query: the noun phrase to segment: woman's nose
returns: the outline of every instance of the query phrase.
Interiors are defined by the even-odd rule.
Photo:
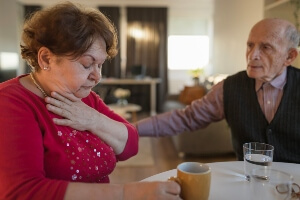
[[[90,79],[95,80],[95,82],[99,82],[99,81],[101,77],[101,70],[98,66],[94,66],[92,71],[91,72],[89,76]]]

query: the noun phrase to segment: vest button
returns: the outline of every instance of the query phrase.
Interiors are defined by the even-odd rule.
[[[267,129],[267,134],[272,134],[272,129]]]

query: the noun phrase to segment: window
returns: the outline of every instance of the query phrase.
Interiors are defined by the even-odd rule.
[[[168,37],[168,69],[173,70],[189,70],[193,69],[202,68],[209,63],[209,36],[194,36],[196,35],[188,36],[190,35],[177,36],[173,35]]]
[[[17,53],[9,52],[0,52],[0,69],[3,70],[8,70],[17,69],[19,65],[19,57]]]

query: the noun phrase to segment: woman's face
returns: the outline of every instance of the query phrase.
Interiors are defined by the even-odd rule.
[[[66,93],[70,93],[74,95],[79,98],[83,98],[89,95],[92,88],[100,81],[101,77],[101,71],[102,65],[107,58],[106,47],[105,41],[102,38],[95,41],[89,49],[81,56],[75,60],[73,60],[68,57],[54,57],[54,59],[50,60],[50,79],[52,83],[49,87],[50,91],[55,91],[62,94]]]

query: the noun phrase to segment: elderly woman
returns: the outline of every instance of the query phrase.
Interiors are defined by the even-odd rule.
[[[100,97],[90,90],[101,80],[101,68],[106,59],[113,58],[117,52],[117,41],[115,29],[108,19],[98,11],[77,6],[71,3],[63,3],[37,12],[25,22],[22,38],[21,52],[22,56],[31,66],[32,72],[15,78],[0,84],[0,128],[0,199],[115,199],[170,199],[179,199],[180,186],[173,182],[132,183],[123,185],[103,184],[109,182],[109,174],[114,170],[117,161],[125,160],[135,155],[138,149],[138,135],[135,127],[109,109],[100,98]]]

